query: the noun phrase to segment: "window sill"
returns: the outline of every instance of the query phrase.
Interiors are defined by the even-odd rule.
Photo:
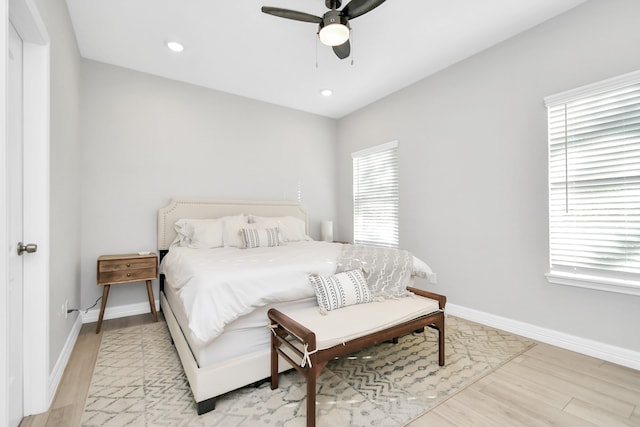
[[[616,279],[593,276],[582,274],[552,271],[545,274],[548,282],[555,284],[578,287],[625,294],[640,296],[640,282],[633,280]]]

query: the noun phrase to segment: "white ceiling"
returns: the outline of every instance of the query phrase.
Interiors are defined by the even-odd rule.
[[[327,10],[322,0],[66,0],[80,49],[83,57],[262,101],[334,118],[341,117],[427,76],[583,3],[586,0],[389,0],[370,12],[352,20],[351,57],[340,61],[329,48],[316,40],[317,25],[274,17],[260,12],[263,5],[292,9],[320,16]],[[182,53],[170,52],[165,45],[168,40],[180,41],[186,47]],[[333,89],[333,96],[326,98],[318,93],[325,88]]]

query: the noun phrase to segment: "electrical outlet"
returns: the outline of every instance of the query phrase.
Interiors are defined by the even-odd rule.
[[[435,273],[431,273],[429,276],[429,282],[432,284],[437,284],[437,274]]]
[[[64,307],[63,305],[64,315],[65,319],[68,318],[68,300],[69,299],[65,300]]]

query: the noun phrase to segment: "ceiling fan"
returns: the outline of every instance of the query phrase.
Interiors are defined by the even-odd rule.
[[[350,54],[351,49],[349,40],[350,30],[349,20],[360,16],[371,11],[386,1],[384,0],[351,0],[342,10],[338,10],[342,4],[342,0],[325,0],[326,7],[330,9],[321,17],[306,13],[293,10],[266,6],[262,7],[261,12],[283,18],[306,22],[316,23],[319,25],[318,30],[318,35],[322,43],[333,47],[334,53],[341,59],[347,58]]]

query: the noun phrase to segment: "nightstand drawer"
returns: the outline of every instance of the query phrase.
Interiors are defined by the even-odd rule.
[[[152,268],[119,270],[113,271],[104,271],[99,274],[98,283],[110,283],[125,282],[155,279],[157,276],[155,267],[150,267]]]
[[[122,271],[136,269],[155,268],[157,261],[155,257],[150,258],[132,258],[122,259],[104,260],[100,260],[98,264],[98,270],[100,273],[116,271]]]

